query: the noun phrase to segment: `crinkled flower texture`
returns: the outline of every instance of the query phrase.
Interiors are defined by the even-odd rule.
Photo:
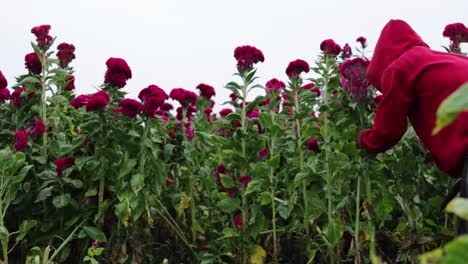
[[[320,45],[320,49],[327,55],[329,55],[335,57],[341,52],[341,47],[337,44],[331,39],[327,39],[323,41],[322,42]]]
[[[291,62],[290,62],[286,70],[286,73],[289,78],[297,77],[302,73],[308,73],[310,70],[310,68],[307,62],[303,60],[299,59],[296,60]]]
[[[277,91],[281,91],[282,90],[286,87],[285,83],[275,78],[273,78],[266,83],[265,87],[267,92]]]
[[[120,58],[114,58],[112,57],[107,60],[106,64],[107,66],[107,70],[105,74],[105,78],[104,83],[109,84],[115,87],[122,88],[126,85],[127,80],[132,78],[132,73],[126,61]]]
[[[200,95],[208,99],[208,100],[212,98],[211,97],[216,95],[215,89],[211,86],[206,84],[201,83],[203,84],[199,84],[196,88],[200,90]]]
[[[341,85],[345,91],[350,92],[353,96],[356,101],[358,101],[367,94],[368,88],[370,86],[370,82],[367,80],[366,75],[367,68],[370,62],[361,58],[356,58],[349,60],[345,61],[340,67],[340,76]]]
[[[240,46],[236,48],[234,52],[234,56],[237,61],[237,67],[242,71],[248,71],[252,70],[254,64],[258,63],[259,62],[264,62],[264,56],[262,52],[258,49],[255,47],[247,45],[243,46]]]

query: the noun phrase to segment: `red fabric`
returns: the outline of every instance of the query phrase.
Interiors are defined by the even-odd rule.
[[[434,136],[431,135],[436,119],[436,111],[442,101],[466,82],[468,82],[468,58],[464,56],[434,51],[430,49],[405,21],[397,20],[391,20],[383,29],[367,72],[367,76],[373,86],[383,93],[383,98],[378,106],[373,127],[363,132],[360,139],[362,146],[370,152],[375,153],[385,151],[397,143],[406,132],[409,119],[417,134],[426,148],[430,151],[437,166],[441,170],[459,178],[461,172],[464,154],[468,152],[468,113],[463,113],[451,124]]]

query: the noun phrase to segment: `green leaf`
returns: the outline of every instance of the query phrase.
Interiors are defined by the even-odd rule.
[[[144,178],[145,178],[144,174],[139,173],[133,175],[130,182],[132,190],[136,193],[137,193],[143,188],[144,184]]]
[[[468,198],[463,198],[457,197],[455,198],[449,202],[445,209],[446,212],[454,213],[456,215],[466,220],[468,220]]]
[[[452,123],[462,111],[468,110],[468,83],[465,83],[462,87],[457,90],[448,97],[440,104],[436,114],[437,119],[436,120],[436,125],[432,132],[433,135],[437,134],[441,130],[445,127]]]
[[[274,169],[275,169],[279,168],[280,160],[280,156],[281,158],[280,154],[276,154],[276,155],[270,158],[267,163]]]
[[[54,188],[54,186],[51,186],[44,188],[40,190],[35,201],[35,202],[39,202],[44,200],[50,196],[51,196],[52,191]]]
[[[86,226],[82,228],[84,229],[83,230],[92,240],[100,242],[106,242],[107,240],[105,234],[100,230],[95,227],[90,226]]]
[[[30,76],[28,77],[27,77],[21,80],[19,84],[22,85],[29,83],[40,83],[39,79],[35,78],[37,77]]]
[[[260,246],[257,245],[250,249],[249,253],[250,263],[253,264],[263,264],[266,257],[266,251]]]
[[[263,127],[267,129],[271,129],[273,125],[273,122],[272,117],[269,113],[261,112],[259,116],[259,119],[262,126]]]
[[[232,177],[227,175],[221,174],[220,176],[222,185],[227,188],[231,188],[234,187],[234,181]]]
[[[235,210],[240,208],[240,200],[237,198],[226,198],[218,202],[216,206],[224,212],[229,213],[233,212]]]
[[[137,164],[137,160],[135,159],[128,159],[127,161],[126,159],[120,168],[119,174],[119,178],[123,177],[130,173],[134,168]]]
[[[140,137],[140,134],[134,130],[130,130],[127,134],[129,136],[136,137]]]
[[[35,220],[24,220],[21,224],[18,231],[18,235],[16,237],[16,241],[19,242],[24,239],[24,238],[27,234],[28,231],[36,226],[39,223]]]
[[[419,256],[418,258],[421,264],[430,264],[434,263],[451,264],[465,264],[468,258],[468,250],[467,252],[468,244],[468,235],[463,235],[465,236],[460,236],[446,244],[443,248],[439,248],[435,250],[431,251]]]
[[[265,192],[261,193],[261,205],[264,206],[270,204],[272,202],[271,193],[269,192]]]
[[[93,159],[95,157],[89,156],[85,157],[79,157],[75,159],[75,167],[80,171],[81,171],[83,166],[89,161]]]
[[[73,187],[77,189],[79,189],[83,187],[83,182],[81,180],[73,179],[72,179],[68,177],[64,177],[63,180],[66,184],[67,183]]]
[[[34,165],[29,165],[27,166],[26,166],[21,169],[16,177],[14,177],[13,182],[13,183],[17,183],[22,182],[25,177],[29,171],[33,166]]]
[[[64,194],[54,197],[53,202],[52,200],[53,205],[57,208],[62,208],[66,206],[70,202],[71,196],[69,193],[65,193],[67,194]]]

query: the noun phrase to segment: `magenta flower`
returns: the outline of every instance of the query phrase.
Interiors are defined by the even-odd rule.
[[[320,149],[318,145],[317,139],[313,138],[311,140],[310,138],[306,144],[306,147],[307,149],[315,152],[318,153],[320,152]]]
[[[445,27],[443,32],[443,36],[449,38],[452,42],[457,43],[468,42],[468,30],[463,23],[452,23],[454,24],[449,24]]]
[[[251,181],[252,177],[247,175],[248,176],[242,176],[239,178],[239,182],[243,185],[244,188],[247,188],[249,182]]]
[[[185,133],[187,140],[192,141],[195,136],[195,131],[193,127],[192,127],[190,122],[186,122],[188,123],[185,123]]]
[[[258,152],[258,158],[260,159],[264,159],[269,153],[269,149],[265,147],[266,148],[264,148],[259,151]]]
[[[342,52],[341,50],[341,55],[342,59],[346,59],[351,57],[352,55],[352,50],[350,46],[349,46],[347,42],[343,47]]]
[[[34,53],[30,53],[25,56],[25,65],[29,72],[36,74],[40,74],[42,71],[42,65],[40,60],[38,56]]]
[[[81,107],[86,105],[90,99],[90,96],[86,95],[81,95],[71,100],[70,105],[76,109],[77,109]]]
[[[211,97],[216,95],[215,89],[211,86],[206,84],[201,83],[203,84],[199,84],[196,88],[200,90],[200,95],[208,99],[209,101],[211,98]]]
[[[170,178],[167,178],[166,181],[165,186],[166,184],[166,187],[174,184],[174,179]]]
[[[101,109],[105,107],[109,102],[109,95],[104,91],[100,91],[90,96],[89,100],[86,105],[86,110],[87,112],[96,111]]]
[[[122,88],[126,85],[127,80],[132,78],[132,73],[126,61],[120,58],[114,58],[112,57],[107,60],[106,64],[107,66],[107,70],[105,74],[105,78],[104,82],[105,84],[109,84],[115,87]]]
[[[221,117],[222,118],[226,118],[227,116],[228,115],[233,112],[233,110],[228,108],[225,108],[223,109],[219,112]]]
[[[134,117],[143,111],[143,105],[139,102],[135,100],[131,99],[123,99],[118,104],[120,108],[119,107],[118,112],[120,112],[124,115],[130,117]]]
[[[62,177],[63,175],[63,171],[68,168],[69,168],[75,164],[75,158],[73,157],[69,157],[71,158],[60,159],[56,159],[54,162],[56,166],[56,170],[58,177]]]
[[[5,77],[1,71],[0,72],[0,89],[3,89],[7,87],[8,83]]]
[[[173,109],[173,105],[169,103],[165,103],[161,106],[161,110],[165,111],[165,112],[169,111]]]
[[[357,43],[358,41],[361,45],[362,49],[365,49],[367,46],[367,41],[365,37],[361,36],[357,38],[356,41]]]
[[[29,126],[27,130],[27,134],[34,140],[35,139],[46,131],[46,127],[42,120],[35,120],[33,124]]]
[[[21,131],[17,131],[14,135],[14,142],[15,142],[14,146],[16,151],[23,151],[27,148],[28,144],[28,139],[27,135],[26,130],[19,130]]]
[[[74,45],[66,43],[62,43],[58,45],[57,50],[58,50],[57,55],[59,62],[60,67],[65,68],[67,67],[70,62],[74,59],[75,59],[75,55],[74,53],[75,49]]]
[[[276,91],[280,91],[286,87],[285,83],[275,78],[273,78],[266,83],[265,88],[266,86],[266,91],[269,92]]]
[[[232,92],[229,96],[234,103],[238,98],[238,96],[237,96],[233,93]]]
[[[327,39],[321,42],[320,46],[321,51],[323,51],[325,55],[330,55],[334,57],[336,57],[341,51],[341,47],[337,44],[331,39]]]
[[[40,25],[42,26],[37,26],[32,28],[31,31],[36,37],[36,40],[40,48],[44,48],[50,46],[52,42],[53,38],[49,35],[49,31],[51,28],[51,26],[49,25]]]
[[[99,243],[97,241],[93,241],[92,244],[92,248],[98,248],[99,247]]]
[[[13,92],[11,96],[11,101],[14,107],[19,108],[23,105],[23,100],[21,94],[26,91],[26,87],[21,87]]]
[[[243,229],[243,222],[242,215],[240,215],[236,216],[233,220],[233,224],[236,229],[241,230]]]
[[[74,85],[75,77],[73,75],[69,75],[65,80],[67,82],[68,82],[65,88],[66,91],[71,91],[75,89],[75,83]]]
[[[0,88],[0,103],[4,103],[3,102],[10,99],[10,91],[6,88]]]
[[[248,114],[247,112],[246,117],[250,119],[254,118],[258,118],[259,116],[259,111],[254,109],[255,110],[251,110]]]
[[[303,72],[308,73],[310,70],[310,68],[307,62],[303,60],[297,59],[297,60],[290,62],[286,70],[286,74],[287,74],[289,78],[297,77]]]
[[[259,62],[264,62],[264,56],[262,52],[256,48],[255,47],[246,45],[247,46],[240,46],[236,48],[234,52],[234,56],[237,61],[237,66],[240,71],[248,71],[252,70],[254,64],[255,64]]]
[[[198,95],[195,93],[191,91],[186,90],[182,88],[175,88],[173,89],[172,89],[169,95],[170,98],[179,102],[183,107],[187,107],[189,105],[194,105],[198,100]]]
[[[361,58],[356,58],[349,60],[345,61],[340,67],[341,81],[341,85],[345,91],[350,92],[353,96],[356,101],[358,101],[367,94],[368,88],[370,84],[366,77],[367,68],[370,62]]]

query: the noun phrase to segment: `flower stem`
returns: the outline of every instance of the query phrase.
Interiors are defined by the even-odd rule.
[[[276,219],[275,196],[275,191],[274,172],[274,168],[270,166],[270,186],[272,205],[272,222],[273,244],[273,262],[277,264],[278,250],[277,240]],[[270,159],[273,159],[274,157],[275,141],[275,137],[271,135],[270,144]],[[270,111],[270,113],[272,117],[272,121],[273,127],[275,124],[275,115],[274,111]]]
[[[45,54],[42,50],[41,53],[41,62],[42,66],[41,85],[41,107],[42,105],[41,114],[41,118],[44,123],[46,126],[46,128],[43,134],[43,144],[42,148],[43,152],[43,156],[47,161],[47,145],[48,143],[47,124],[46,93],[47,87],[46,83],[47,71],[47,59]]]
[[[245,137],[247,129],[246,122],[246,110],[247,104],[246,106],[247,96],[247,89],[249,82],[243,77],[244,82],[242,88],[242,92],[243,102],[241,112],[241,129],[243,134],[241,138],[242,154],[243,158],[247,160],[246,147]],[[241,209],[243,226],[242,233],[242,239],[245,243],[246,239],[247,213],[247,200],[245,196],[245,192],[242,192],[241,195],[242,200]],[[248,260],[247,259],[247,254],[246,250],[243,250],[242,263],[246,264]],[[241,176],[246,174],[244,167],[241,171]]]

